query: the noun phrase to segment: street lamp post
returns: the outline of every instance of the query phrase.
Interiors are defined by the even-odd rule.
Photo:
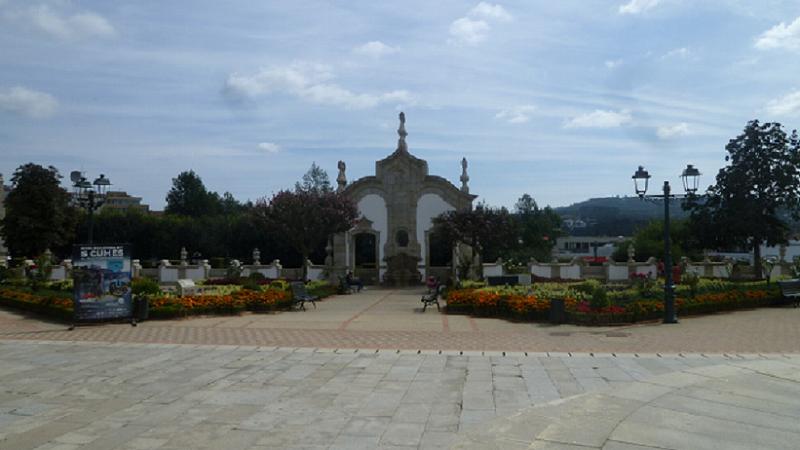
[[[91,183],[79,173],[74,172],[72,177],[74,192],[74,197],[79,206],[87,210],[88,216],[88,244],[93,244],[93,213],[105,203],[107,190],[111,183],[109,179],[103,174]]]
[[[663,323],[668,324],[678,323],[674,302],[674,290],[672,274],[672,264],[670,234],[670,201],[674,199],[682,199],[695,196],[698,188],[700,171],[691,165],[687,165],[680,176],[683,182],[683,186],[686,193],[685,195],[672,194],[670,185],[668,181],[664,181],[662,193],[647,195],[648,182],[651,177],[647,171],[641,165],[632,177],[635,183],[636,194],[642,199],[651,199],[657,201],[663,201],[664,207],[664,269],[665,275],[664,298],[664,316]]]

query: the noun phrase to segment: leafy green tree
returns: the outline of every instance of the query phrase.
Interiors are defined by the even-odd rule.
[[[561,227],[562,223],[560,216],[549,206],[540,209],[534,199],[528,194],[524,194],[516,204],[516,211],[514,215],[519,235],[516,246],[510,251],[508,256],[520,262],[525,262],[532,257],[544,261],[549,261],[552,250],[556,243],[556,238],[562,235]]]
[[[742,134],[731,140],[726,146],[728,165],[720,170],[716,178],[716,184],[709,186],[705,200],[692,202],[687,206],[691,211],[693,229],[703,245],[709,248],[715,248],[735,246],[753,249],[756,274],[762,274],[760,247],[764,243],[771,245],[786,243],[789,226],[779,213],[786,212],[796,221],[800,216],[800,140],[795,130],[788,136],[779,123],[761,123],[756,119],[747,124]]]
[[[328,193],[333,191],[329,177],[326,171],[318,166],[313,162],[310,168],[302,178],[302,183],[298,181],[295,185],[295,192],[311,192]]]
[[[260,217],[265,229],[290,245],[301,256],[304,280],[307,276],[307,269],[304,263],[315,250],[326,243],[331,235],[347,231],[353,226],[358,215],[357,207],[351,200],[337,193],[320,191],[312,189],[308,190],[278,192],[269,201],[261,200],[256,204],[256,212]]]
[[[18,167],[11,178],[12,189],[5,199],[6,215],[2,222],[2,235],[12,255],[36,257],[46,250],[65,247],[73,241],[75,235],[76,211],[70,204],[70,194],[60,186],[60,175],[57,169],[51,166],[47,168],[31,163]]]
[[[197,217],[217,214],[221,211],[223,202],[217,193],[208,191],[204,185],[201,178],[192,170],[182,172],[172,180],[173,184],[166,197],[167,204],[164,211],[169,214]]]
[[[627,253],[629,245],[634,244],[636,259],[640,261],[653,257],[662,261],[664,257],[664,229],[663,220],[653,220],[645,226],[638,229],[631,240],[619,245],[612,257],[615,261],[622,262],[627,261]],[[678,220],[672,219],[670,226],[670,240],[671,244],[670,251],[674,265],[684,256],[697,260],[702,252],[693,236],[688,220]]]
[[[469,245],[473,250],[475,255],[479,255],[487,261],[495,260],[499,256],[508,252],[517,243],[517,226],[508,210],[504,208],[491,208],[479,203],[473,210],[457,210],[446,212],[433,219],[434,232],[439,234],[443,241],[454,247],[459,243]],[[478,259],[474,258],[470,265],[477,265],[478,276],[482,276],[482,265],[478,264]]]

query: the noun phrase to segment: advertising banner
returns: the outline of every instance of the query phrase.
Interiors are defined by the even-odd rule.
[[[131,291],[131,254],[129,245],[75,245],[73,259],[74,299],[75,321],[95,321],[133,317],[133,305]]]

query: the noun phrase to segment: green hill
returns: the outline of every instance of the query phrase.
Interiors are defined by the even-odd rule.
[[[643,200],[638,197],[608,197],[606,198],[595,198],[580,202],[564,207],[553,208],[563,218],[565,225],[565,231],[576,236],[600,235],[615,236],[631,236],[637,228],[654,219],[663,219],[663,201],[654,202]],[[670,206],[670,217],[677,219],[688,217],[688,213],[681,208],[680,202],[674,200]]]

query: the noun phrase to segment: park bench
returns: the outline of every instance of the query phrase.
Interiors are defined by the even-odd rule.
[[[302,282],[291,282],[291,289],[293,296],[293,303],[301,309],[305,311],[304,302],[311,302],[316,310],[316,302],[319,298],[316,296],[311,295],[307,292],[305,284]]]
[[[348,283],[346,277],[340,276],[338,278],[339,282],[338,293],[341,294],[353,294],[354,292],[354,287]]]
[[[439,284],[428,293],[422,296],[421,301],[423,304],[423,312],[425,312],[427,307],[428,306],[435,303],[437,307],[437,311],[440,311],[439,299],[443,296],[445,288],[445,284]]]
[[[783,297],[793,300],[794,307],[800,306],[800,280],[787,280],[785,281],[778,281],[779,286]]]

